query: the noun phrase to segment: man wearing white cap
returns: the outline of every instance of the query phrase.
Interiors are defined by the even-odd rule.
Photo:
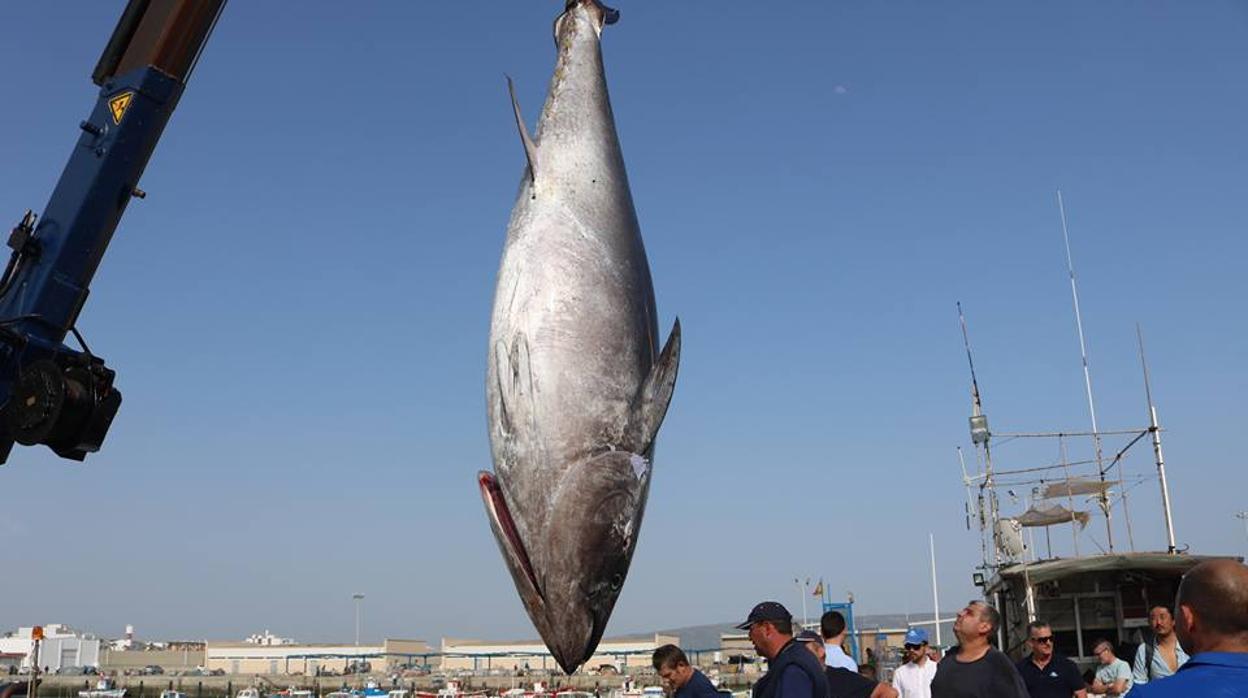
[[[928,652],[928,635],[924,629],[912,628],[906,634],[904,640],[905,664],[895,670],[892,685],[898,692],[900,698],[931,698],[930,684],[936,672],[936,662],[930,659]]]

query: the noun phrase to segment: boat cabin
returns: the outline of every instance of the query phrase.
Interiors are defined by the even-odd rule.
[[[1072,659],[1083,669],[1094,667],[1098,661],[1092,654],[1093,644],[1100,637],[1115,643],[1117,656],[1131,662],[1138,644],[1151,635],[1148,618],[1150,608],[1160,604],[1173,608],[1179,583],[1184,573],[1201,562],[1222,557],[1163,553],[1128,553],[1052,559],[1004,566],[985,586],[985,596],[1002,614],[1002,625],[997,636],[1000,648],[1016,660],[1027,654],[1028,623],[1034,620],[1047,621],[1052,628],[1055,639],[1055,651]]]

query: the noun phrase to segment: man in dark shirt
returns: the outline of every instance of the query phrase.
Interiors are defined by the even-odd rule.
[[[1047,622],[1037,620],[1028,624],[1029,638],[1027,642],[1031,653],[1016,665],[1031,698],[1086,698],[1086,686],[1076,665],[1070,659],[1054,654],[1054,637],[1052,629]]]
[[[652,662],[664,686],[674,698],[719,698],[717,690],[703,673],[691,666],[684,652],[675,645],[667,644],[656,649],[652,656]]]
[[[777,602],[762,602],[754,607],[745,621],[737,629],[748,630],[750,639],[757,653],[768,660],[768,672],[754,685],[752,698],[828,698],[827,681],[820,667],[813,656],[794,641],[792,634],[792,617],[785,607]]]
[[[960,644],[948,652],[940,661],[931,684],[931,698],[1028,698],[1027,691],[1015,666],[1006,655],[990,645],[988,638],[994,635],[1000,623],[1000,616],[996,609],[982,601],[972,601],[958,613],[953,630]]]
[[[829,688],[829,698],[897,698],[898,692],[890,685],[880,683],[843,667],[826,666],[826,649],[824,639],[821,635],[810,631],[803,631],[794,639],[806,647],[818,660],[820,665],[823,665]]]

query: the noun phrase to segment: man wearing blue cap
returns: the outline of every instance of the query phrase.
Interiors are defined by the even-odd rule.
[[[932,698],[930,685],[936,673],[936,662],[931,659],[928,652],[928,635],[925,629],[912,628],[905,634],[904,643],[905,663],[894,671],[893,686],[898,692],[900,698]]]
[[[822,668],[814,656],[794,641],[791,615],[783,605],[770,601],[757,604],[751,611],[746,621],[738,625],[738,629],[747,630],[751,641],[758,654],[768,660],[768,672],[754,685],[752,698],[828,698],[828,685]]]

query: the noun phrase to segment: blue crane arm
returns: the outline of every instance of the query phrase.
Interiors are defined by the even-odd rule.
[[[65,344],[87,299],[91,281],[131,198],[146,196],[137,184],[185,87],[186,82],[226,0],[130,0],[91,77],[101,90],[89,117],[81,123],[77,143],[41,217],[28,212],[10,234],[11,258],[0,280],[0,463],[5,462],[15,442],[24,445],[45,444],[61,457],[79,460],[99,449],[121,403],[121,394],[114,385],[115,373],[80,340],[77,350]]]

